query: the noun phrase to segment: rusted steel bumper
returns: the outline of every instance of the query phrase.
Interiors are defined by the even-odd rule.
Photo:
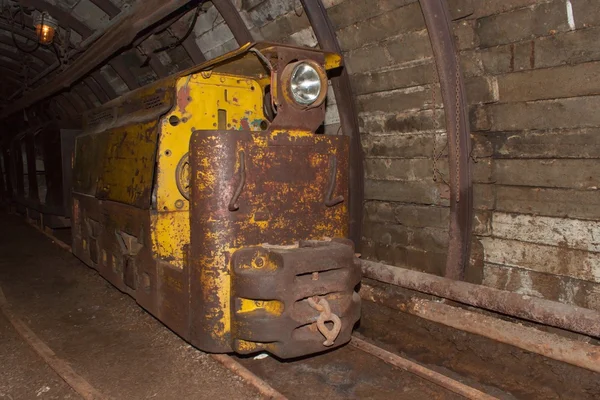
[[[331,242],[301,242],[298,249],[271,249],[263,247],[245,248],[234,253],[232,276],[232,326],[233,350],[239,353],[251,353],[262,349],[283,358],[290,358],[315,353],[347,343],[350,339],[354,324],[358,321],[360,309],[360,296],[353,290],[360,280],[360,273],[352,247],[345,243]],[[338,316],[339,320],[329,319],[326,324],[328,331],[337,330],[330,345],[325,343],[327,332],[320,332],[317,322],[321,312],[312,307],[309,300],[317,297],[326,300],[333,315]]]
[[[197,131],[192,136],[190,147],[191,184],[190,215],[190,342],[206,351],[250,353],[265,350],[283,358],[296,357],[326,350],[348,342],[360,312],[360,298],[354,289],[360,280],[360,268],[355,258],[352,243],[344,238],[348,232],[346,200],[348,196],[348,137],[316,135],[307,132],[268,131],[262,132],[236,131]]]

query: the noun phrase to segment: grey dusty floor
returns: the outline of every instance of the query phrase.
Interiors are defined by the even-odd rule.
[[[47,238],[25,223],[21,217],[2,214],[0,220],[0,285],[13,311],[62,359],[69,363],[74,370],[105,396],[116,399],[254,399],[261,398],[255,390],[207,355],[193,348],[136,305],[133,300],[118,291],[92,270],[86,267],[70,254],[56,246]],[[76,399],[80,398],[42,359],[19,335],[4,315],[0,314],[0,400],[43,399]]]

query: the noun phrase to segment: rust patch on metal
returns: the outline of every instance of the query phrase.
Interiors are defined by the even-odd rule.
[[[177,96],[177,104],[179,109],[182,114],[186,112],[186,109],[188,105],[191,101],[190,94],[190,90],[189,85],[186,84],[178,91]]]

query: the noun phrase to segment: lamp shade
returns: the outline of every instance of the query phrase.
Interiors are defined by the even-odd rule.
[[[52,44],[56,30],[58,27],[58,21],[52,17],[46,12],[42,12],[37,15],[34,19],[34,23],[39,43],[45,45]]]

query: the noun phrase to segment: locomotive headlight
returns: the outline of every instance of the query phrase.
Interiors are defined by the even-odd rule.
[[[290,79],[290,90],[295,101],[299,104],[304,106],[308,106],[314,103],[320,96],[322,89],[322,80],[321,76],[315,67],[305,62],[301,62],[295,66]]]

